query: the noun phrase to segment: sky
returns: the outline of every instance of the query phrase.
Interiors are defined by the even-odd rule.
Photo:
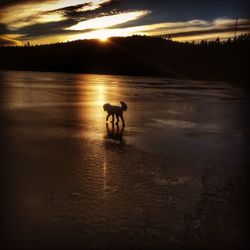
[[[226,39],[234,36],[236,17],[238,17],[238,24],[237,35],[250,32],[250,7],[249,0],[0,0],[0,45],[23,45],[28,42],[31,44],[46,44],[50,43],[71,41],[81,39],[99,39],[103,41],[112,36],[129,36],[133,35],[166,36],[170,35],[173,40],[180,41],[198,41],[202,39],[214,39],[218,37],[222,39]]]

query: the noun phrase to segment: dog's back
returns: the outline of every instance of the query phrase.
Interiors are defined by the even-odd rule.
[[[108,103],[104,104],[103,107],[104,111],[106,111],[110,114],[118,114],[118,115],[122,113],[122,112],[127,110],[127,106],[126,103],[121,101],[120,104],[121,102],[121,106],[118,106],[112,105]]]

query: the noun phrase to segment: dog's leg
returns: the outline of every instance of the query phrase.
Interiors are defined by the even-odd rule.
[[[115,123],[118,124],[119,122],[119,115],[116,115],[117,122]]]
[[[108,114],[106,118],[106,120],[107,122],[111,114]]]
[[[112,123],[114,123],[114,114],[112,114]]]
[[[125,122],[123,117],[123,113],[121,116],[121,121],[122,119],[123,126],[125,126]]]

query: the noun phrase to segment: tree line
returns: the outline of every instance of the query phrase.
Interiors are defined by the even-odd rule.
[[[211,41],[203,40],[198,43],[190,42],[183,43],[160,37],[137,36],[125,37],[117,37],[109,38],[107,42],[103,42],[98,40],[80,40],[69,42],[44,45],[31,45],[26,42],[26,46],[4,47],[0,47],[0,69],[5,70],[28,70],[91,73],[106,74],[137,75],[162,76],[173,78],[200,79],[222,81],[228,81],[237,84],[248,86],[249,81],[248,64],[250,48],[250,34],[245,34],[235,38],[222,41],[219,38]]]

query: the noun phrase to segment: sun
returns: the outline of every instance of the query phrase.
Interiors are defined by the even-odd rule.
[[[99,33],[98,39],[102,42],[107,42],[108,38],[107,34],[101,33],[100,35]]]
[[[107,42],[107,41],[110,36],[109,31],[107,30],[98,30],[96,34],[97,38],[102,42]]]
[[[101,37],[98,39],[102,42],[107,42],[108,38],[106,37]]]
[[[103,43],[105,43],[109,41],[109,39],[110,37],[111,39],[113,30],[108,30],[104,29],[106,30],[97,30],[81,34],[73,36],[75,38],[70,40],[76,40],[89,39],[93,39],[98,40]]]

